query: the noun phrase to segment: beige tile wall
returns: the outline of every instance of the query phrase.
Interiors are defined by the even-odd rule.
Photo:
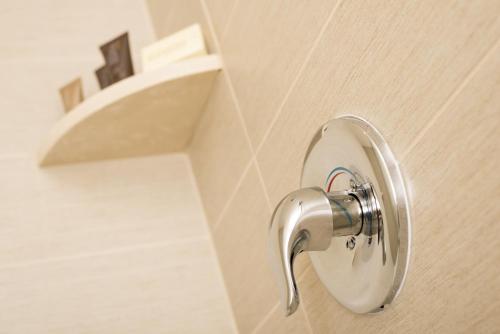
[[[199,1],[215,49],[222,54],[226,67],[220,75],[190,149],[190,154],[239,330],[243,333],[356,333],[364,331],[400,333],[443,332],[496,332],[500,327],[500,273],[497,264],[500,260],[499,225],[500,178],[495,170],[500,162],[500,98],[500,2],[402,1],[318,1],[313,4],[296,1]],[[266,252],[268,220],[272,209],[283,195],[298,187],[301,165],[307,145],[318,127],[331,118],[343,114],[354,114],[366,118],[379,128],[394,149],[412,191],[414,242],[412,261],[407,283],[396,303],[382,314],[370,317],[355,315],[339,306],[325,291],[305,255],[301,260],[298,276],[302,302],[301,310],[286,321],[281,314]],[[198,16],[188,9],[178,11],[178,19],[188,24]],[[154,9],[157,15],[177,7],[175,0],[171,0]],[[160,30],[157,34],[169,34],[172,30]]]
[[[94,70],[104,62],[97,46],[124,31],[129,31],[132,51],[136,70],[140,70],[139,49],[155,39],[145,3],[141,0],[112,1],[90,0],[77,1],[53,0],[1,1],[0,8],[0,328],[0,333],[231,333],[234,329],[231,311],[187,155],[183,154],[108,161],[40,169],[36,164],[37,147],[56,120],[64,116],[58,88],[78,76],[82,75],[86,97],[98,91]]]
[[[193,23],[200,23],[205,34],[204,34],[209,52],[215,52],[215,45],[212,34],[208,33],[209,29],[208,22],[200,5],[199,0],[170,1],[166,2],[162,0],[147,0],[146,2],[148,6],[150,15],[157,38],[161,38],[171,33],[180,30]],[[184,14],[189,13],[189,15]]]

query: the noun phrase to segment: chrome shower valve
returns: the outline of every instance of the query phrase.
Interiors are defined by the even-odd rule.
[[[295,312],[299,304],[299,295],[293,267],[295,258],[302,252],[307,252],[321,281],[340,304],[357,313],[367,313],[378,312],[393,301],[401,290],[408,266],[411,240],[409,206],[404,182],[395,158],[381,135],[367,122],[359,118],[349,116],[333,120],[325,124],[316,134],[306,154],[302,171],[301,188],[286,195],[277,206],[272,217],[269,233],[269,241],[271,261],[277,275],[285,314],[289,315]]]

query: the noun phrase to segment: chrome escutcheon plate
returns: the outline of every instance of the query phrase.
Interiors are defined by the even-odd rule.
[[[373,220],[372,233],[361,233],[353,237],[333,237],[329,250],[321,252],[309,252],[310,257],[320,279],[339,303],[356,313],[378,312],[395,299],[403,285],[409,262],[411,238],[409,203],[405,184],[397,162],[387,143],[379,132],[365,120],[352,116],[344,116],[328,122],[316,133],[306,155],[302,172],[301,187],[321,186],[325,191],[343,190],[359,184],[371,184],[377,200],[379,217]]]

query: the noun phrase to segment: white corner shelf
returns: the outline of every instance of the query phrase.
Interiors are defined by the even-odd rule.
[[[43,143],[39,155],[40,166],[159,154],[181,151],[185,149],[191,138],[204,105],[210,93],[216,73],[223,68],[221,60],[218,55],[209,55],[171,64],[160,69],[135,75],[110,86],[85,100],[56,123]]]

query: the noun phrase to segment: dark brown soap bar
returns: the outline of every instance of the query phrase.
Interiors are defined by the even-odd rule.
[[[110,85],[114,83],[113,78],[110,67],[106,65],[105,65],[94,71],[96,72],[95,73],[99,83],[100,88],[103,89]]]
[[[129,46],[128,33],[125,33],[99,47],[105,60],[105,65],[95,71],[101,89],[102,89],[134,74],[133,65]]]
[[[128,36],[127,32],[101,46],[100,49],[104,57],[106,66],[109,67],[113,83],[121,80],[134,74],[133,64],[132,62]]]

